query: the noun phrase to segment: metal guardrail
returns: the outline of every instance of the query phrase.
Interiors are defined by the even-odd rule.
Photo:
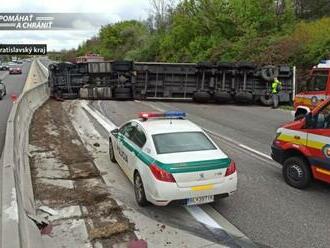
[[[40,78],[41,84],[23,93],[13,105],[7,124],[5,143],[3,154],[2,185],[2,207],[1,240],[1,247],[5,248],[30,247],[42,247],[42,242],[39,229],[29,216],[35,216],[34,200],[29,161],[28,154],[28,146],[29,128],[33,114],[49,97],[46,72],[38,60],[36,65],[43,74]]]

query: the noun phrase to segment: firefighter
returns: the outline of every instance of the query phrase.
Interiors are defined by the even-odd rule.
[[[279,103],[279,94],[282,88],[282,83],[277,79],[279,78],[275,77],[273,82],[272,85],[272,91],[273,107],[274,109],[278,107]]]

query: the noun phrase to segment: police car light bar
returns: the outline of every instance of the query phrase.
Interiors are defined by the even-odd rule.
[[[138,114],[139,118],[147,119],[154,118],[182,118],[186,117],[186,113],[185,112],[175,111],[171,111],[167,112],[163,112],[165,113],[159,112],[141,112]]]

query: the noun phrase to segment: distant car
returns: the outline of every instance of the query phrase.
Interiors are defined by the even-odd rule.
[[[17,60],[19,61],[16,61],[17,64],[23,64],[23,61]]]
[[[5,85],[0,81],[0,99],[1,101],[3,97],[7,94]]]
[[[0,67],[0,71],[5,71],[9,70],[9,66],[6,64],[1,64]]]
[[[188,120],[184,119],[185,112],[147,113],[139,113],[140,119],[132,120],[125,123],[119,128],[111,131],[109,139],[109,152],[111,161],[117,162],[133,184],[137,203],[141,206],[146,206],[149,202],[159,206],[165,206],[172,202],[185,205],[195,205],[209,203],[217,199],[232,195],[237,189],[237,174],[235,162],[229,158],[201,128]]]
[[[22,74],[22,69],[19,67],[10,67],[9,70],[9,74]]]

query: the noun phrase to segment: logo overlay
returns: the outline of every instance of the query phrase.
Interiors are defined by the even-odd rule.
[[[103,16],[99,14],[95,13],[0,13],[0,30],[18,31],[23,30],[93,30],[98,27],[107,23],[107,19]]]
[[[46,55],[47,53],[47,45],[45,44],[0,44],[0,55]]]

